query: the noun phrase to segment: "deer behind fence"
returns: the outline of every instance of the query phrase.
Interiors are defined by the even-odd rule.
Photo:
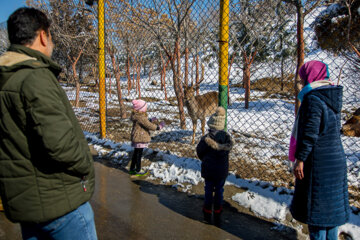
[[[197,85],[193,86],[194,85],[186,86],[184,84],[184,96],[185,104],[188,110],[188,113],[192,121],[193,127],[192,144],[196,143],[195,142],[195,136],[197,125],[197,120],[200,119],[201,123],[202,136],[205,134],[205,121],[207,117],[214,113],[218,105],[218,92],[214,91],[210,92],[200,95],[195,96],[195,90],[199,87],[200,81]]]

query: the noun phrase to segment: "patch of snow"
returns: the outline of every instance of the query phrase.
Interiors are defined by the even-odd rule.
[[[284,203],[280,204],[272,198],[265,197],[257,193],[250,191],[235,194],[232,198],[235,201],[240,205],[252,211],[255,215],[264,217],[270,219],[274,219],[280,221],[284,221],[286,216],[287,205]]]

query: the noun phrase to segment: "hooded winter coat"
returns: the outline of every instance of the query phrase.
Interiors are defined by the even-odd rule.
[[[296,159],[304,162],[304,177],[302,180],[296,179],[295,190],[290,210],[294,218],[304,223],[315,226],[324,227],[335,227],[343,224],[349,219],[349,210],[346,160],[340,136],[340,116],[342,104],[342,86],[330,86],[314,89],[305,95],[298,113],[299,119],[296,151],[295,154]]]
[[[202,162],[201,167],[201,174],[204,179],[209,180],[215,181],[225,179],[227,178],[229,166],[229,153],[233,146],[233,142],[230,135],[224,131],[219,131],[212,129],[210,129],[209,133],[202,137],[199,143],[196,148],[197,154],[199,158]]]
[[[38,51],[19,45],[12,45],[7,52],[0,57],[0,192],[6,215],[12,222],[42,223],[63,216],[89,200],[94,190],[94,173],[93,160],[86,140],[66,95],[56,78],[60,71],[60,67],[49,58]]]
[[[148,116],[147,118],[147,113],[134,110],[132,112],[131,119],[133,123],[133,125],[131,133],[131,141],[134,143],[149,143],[151,140],[150,131],[154,131],[158,129],[157,125],[149,121]]]

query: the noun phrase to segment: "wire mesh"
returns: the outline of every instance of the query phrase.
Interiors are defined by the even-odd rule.
[[[5,52],[8,45],[9,45],[9,41],[7,37],[7,33],[6,24],[4,23],[0,23],[0,54],[4,53]]]
[[[203,124],[214,110],[213,103],[217,101],[219,85],[219,69],[226,67],[228,72],[228,131],[237,143],[230,157],[230,171],[240,178],[265,181],[277,186],[293,188],[293,177],[289,170],[288,153],[290,133],[295,119],[295,76],[299,58],[298,51],[303,46],[304,61],[321,60],[329,65],[330,79],[344,86],[343,106],[341,124],[345,123],[359,107],[359,56],[354,50],[359,49],[358,31],[355,27],[348,32],[343,22],[344,35],[348,35],[354,48],[339,48],[319,41],[328,28],[336,30],[337,25],[330,25],[336,20],[342,21],[339,16],[344,16],[344,6],[339,5],[339,15],[329,10],[331,1],[295,1],[265,0],[251,1],[231,0],[229,7],[229,51],[227,67],[219,66],[219,21],[220,3],[214,0],[201,1],[191,0],[135,0],[129,1],[105,0],[106,119],[107,137],[117,142],[129,142],[132,123],[129,118],[132,108],[131,100],[140,98],[148,102],[148,115],[166,123],[165,129],[153,133],[152,141],[149,147],[185,157],[196,158],[195,144],[203,134]],[[92,132],[99,132],[97,49],[97,5],[86,6],[83,1],[72,0],[64,1],[47,1],[33,0],[29,3],[48,11],[54,25],[53,29],[58,49],[54,57],[64,66],[63,79],[64,88],[75,106],[75,110],[84,130]],[[350,197],[350,202],[359,208],[359,117],[355,115],[349,130],[344,132],[342,139],[347,159]],[[303,37],[298,44],[299,31],[303,29]],[[299,15],[304,17],[303,26],[299,25]],[[354,13],[353,21],[359,21],[358,14]],[[74,62],[81,52],[75,67]],[[305,5],[295,5],[300,2]]]

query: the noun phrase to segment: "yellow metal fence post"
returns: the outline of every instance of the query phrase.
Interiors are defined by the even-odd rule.
[[[220,0],[220,25],[219,54],[219,105],[223,107],[227,110],[228,104],[228,94],[227,96],[228,88],[228,65],[229,31],[229,0]],[[227,113],[226,116],[226,120],[225,129],[227,129]]]
[[[100,132],[101,138],[105,138],[106,136],[106,109],[105,86],[105,17],[104,0],[98,0],[98,30],[99,64],[99,101],[100,123]]]

